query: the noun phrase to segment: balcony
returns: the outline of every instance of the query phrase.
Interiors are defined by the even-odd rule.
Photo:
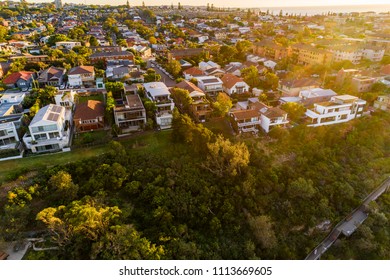
[[[262,124],[261,123],[261,121],[259,120],[255,121],[241,122],[237,123],[237,124],[239,128],[243,128],[249,126],[253,126]]]

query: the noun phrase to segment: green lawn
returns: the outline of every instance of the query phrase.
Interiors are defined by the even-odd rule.
[[[87,148],[80,148],[69,152],[53,154],[46,154],[38,156],[34,156],[20,159],[4,161],[0,162],[0,183],[1,183],[7,180],[19,171],[23,174],[27,171],[37,170],[38,171],[43,170],[48,167],[64,164],[92,157],[104,153],[107,149],[108,144]],[[134,136],[130,138],[125,138],[118,140],[124,147],[138,151],[148,153],[169,153],[173,152],[172,149],[176,149],[170,143],[170,139],[171,131],[163,131],[159,132],[151,132],[144,134]]]
[[[214,133],[217,134],[221,134],[226,138],[232,138],[233,134],[232,133],[233,131],[229,124],[228,120],[225,118],[214,118],[216,119],[211,119],[211,120],[205,123],[203,123],[203,125]]]
[[[85,103],[89,100],[96,100],[104,102],[104,98],[103,94],[95,94],[97,95],[82,96],[78,96],[78,103]]]

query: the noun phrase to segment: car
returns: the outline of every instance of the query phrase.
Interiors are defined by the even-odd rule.
[[[61,85],[60,88],[61,90],[65,89],[65,85]]]

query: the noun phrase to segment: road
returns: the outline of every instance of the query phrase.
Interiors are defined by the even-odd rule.
[[[326,252],[333,243],[337,240],[341,233],[345,236],[349,236],[365,221],[368,216],[367,210],[370,203],[376,199],[390,188],[390,177],[382,183],[379,187],[365,198],[360,206],[354,210],[350,214],[337,224],[328,236],[307,256],[305,260],[318,260],[322,254]]]
[[[157,73],[161,75],[161,82],[165,83],[167,87],[172,87],[176,86],[176,84],[175,80],[171,79],[168,75],[163,72],[157,67],[151,65],[151,60],[147,60],[147,68],[153,68],[156,72]]]

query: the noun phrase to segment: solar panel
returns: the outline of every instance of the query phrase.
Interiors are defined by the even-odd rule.
[[[52,111],[56,113],[60,113],[62,108],[59,106],[53,106],[53,107]]]

